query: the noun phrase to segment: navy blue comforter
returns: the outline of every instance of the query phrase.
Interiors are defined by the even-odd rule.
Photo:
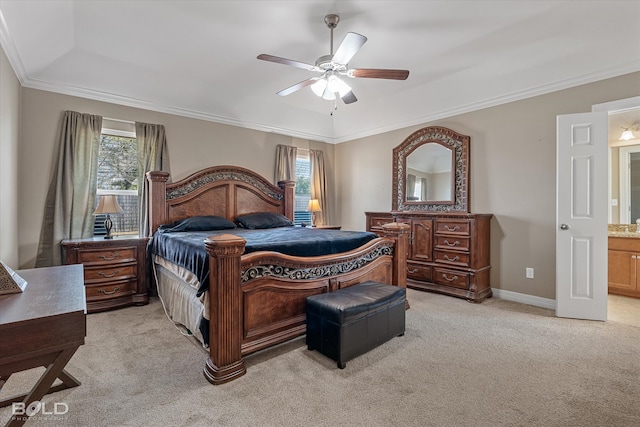
[[[355,249],[378,237],[376,233],[319,229],[298,227],[281,227],[269,229],[251,230],[238,228],[229,230],[208,231],[172,232],[158,231],[154,236],[151,245],[151,252],[187,269],[196,275],[200,282],[198,297],[208,288],[209,272],[209,258],[204,245],[204,241],[207,237],[217,234],[232,234],[241,237],[247,241],[245,253],[260,251],[274,251],[293,256],[319,256],[340,253]]]

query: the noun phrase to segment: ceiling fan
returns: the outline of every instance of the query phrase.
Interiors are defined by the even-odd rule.
[[[339,96],[346,105],[358,101],[351,89],[339,76],[346,76],[352,78],[371,78],[401,80],[406,80],[409,74],[409,70],[379,69],[362,68],[348,69],[348,63],[368,39],[364,36],[353,32],[348,32],[334,54],[333,49],[333,31],[339,21],[339,16],[335,14],[325,15],[324,22],[331,31],[330,48],[330,54],[322,56],[316,60],[315,65],[266,54],[259,54],[257,59],[278,63],[320,73],[322,75],[310,78],[277,92],[277,95],[285,96],[295,92],[309,85],[317,96],[333,101]]]

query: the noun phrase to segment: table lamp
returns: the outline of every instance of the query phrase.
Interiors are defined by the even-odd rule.
[[[318,199],[310,199],[309,202],[308,207],[308,211],[310,211],[312,216],[312,227],[316,227],[316,221],[315,214],[316,212],[320,212],[321,210]]]
[[[116,195],[109,194],[105,195],[100,195],[98,205],[93,215],[106,214],[106,218],[104,224],[106,231],[105,239],[112,239],[111,231],[113,224],[110,217],[110,214],[120,214],[124,213],[123,209],[119,205],[116,198]]]

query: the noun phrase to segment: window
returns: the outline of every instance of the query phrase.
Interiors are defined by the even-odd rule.
[[[311,224],[311,213],[307,210],[309,201],[311,198],[310,189],[311,191],[311,169],[309,151],[302,149],[297,149],[296,168],[296,181],[295,194],[294,217],[294,221],[295,225],[299,225],[303,222],[309,225]]]
[[[423,191],[422,189],[422,185],[424,180],[424,178],[417,178],[415,182],[415,188],[413,196],[417,199],[415,200],[422,200],[421,196]]]
[[[119,206],[124,210],[124,214],[111,216],[113,223],[113,232],[119,234],[139,234],[139,224],[138,173],[139,168],[135,133],[131,132],[102,129],[98,157],[97,184],[97,194],[116,194]],[[94,226],[94,235],[103,235],[107,233],[104,227],[105,215],[96,215]]]

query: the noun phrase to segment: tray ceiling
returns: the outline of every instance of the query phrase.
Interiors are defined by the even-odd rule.
[[[0,1],[0,41],[23,86],[315,140],[338,143],[640,70],[640,1],[206,1]],[[283,98],[274,93],[314,75],[310,71],[257,60],[255,56],[265,53],[310,63],[329,52],[329,31],[322,19],[329,13],[340,14],[340,23],[333,33],[337,45],[348,31],[363,34],[369,39],[348,65],[352,68],[397,68],[411,70],[408,80],[348,79],[359,101],[349,105],[338,102],[334,112],[329,101],[316,97],[308,87]]]

